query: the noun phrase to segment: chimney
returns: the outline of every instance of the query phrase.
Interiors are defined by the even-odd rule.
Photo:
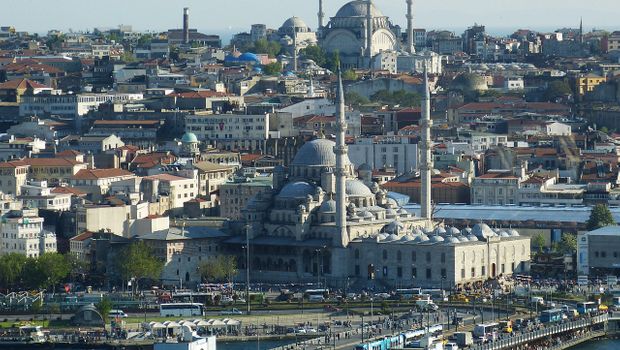
[[[189,44],[189,7],[188,9],[187,7],[183,9],[183,43],[185,44]]]

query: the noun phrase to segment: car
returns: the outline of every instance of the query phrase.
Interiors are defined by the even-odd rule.
[[[108,317],[111,318],[127,318],[128,316],[123,310],[113,309],[108,313]]]
[[[235,308],[234,308],[230,310],[224,310],[220,312],[220,315],[242,315],[243,313],[244,312]]]
[[[232,297],[228,296],[221,296],[220,303],[223,304],[230,304],[234,303],[234,299]]]
[[[305,328],[301,327],[300,327],[295,330],[296,335],[297,334],[307,334],[307,332]]]
[[[306,329],[306,333],[317,333],[317,330],[315,328],[309,327],[307,328]]]

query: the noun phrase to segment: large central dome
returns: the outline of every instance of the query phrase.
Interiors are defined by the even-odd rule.
[[[301,147],[295,156],[291,165],[296,166],[321,166],[334,167],[336,163],[336,157],[334,151],[335,142],[325,139],[315,139],[315,140],[308,142]]]
[[[367,12],[367,2],[363,0],[355,0],[346,4],[337,12],[336,17],[365,17]],[[383,17],[383,15],[379,9],[373,3],[371,6],[371,17]]]

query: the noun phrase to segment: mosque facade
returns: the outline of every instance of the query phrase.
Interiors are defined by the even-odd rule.
[[[529,271],[530,239],[511,229],[493,229],[481,222],[470,228],[445,227],[441,223],[433,222],[429,183],[423,183],[422,216],[417,217],[403,208],[402,196],[389,193],[371,180],[371,173],[362,165],[357,172],[348,157],[344,137],[347,127],[344,108],[344,94],[340,80],[338,97],[336,141],[318,138],[302,146],[287,169],[279,166],[273,170],[273,191],[256,195],[242,210],[242,220],[238,223],[236,234],[225,242],[230,250],[238,254],[239,271],[245,271],[245,247],[249,242],[251,275],[254,282],[295,283],[319,282],[324,285],[338,287],[373,284],[430,287],[465,285],[504,275]],[[426,93],[423,104],[424,138],[420,143],[422,176],[432,171],[433,165],[430,159],[430,96]],[[428,90],[428,79],[425,74],[425,85]]]

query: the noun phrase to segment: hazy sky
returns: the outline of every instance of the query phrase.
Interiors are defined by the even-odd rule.
[[[137,30],[162,30],[181,27],[182,7],[190,7],[190,26],[205,32],[221,33],[231,31],[248,30],[251,23],[264,23],[273,28],[278,28],[287,17],[300,16],[313,30],[317,25],[317,0],[127,0],[0,0],[0,25],[14,25],[16,29],[42,33],[52,28],[63,30],[81,30],[97,27],[115,27],[120,24],[131,24]],[[617,6],[617,0],[595,0],[589,1],[563,0],[414,0],[415,27],[430,28],[464,29],[475,22],[485,24],[491,30],[504,32],[508,29],[526,28],[546,30],[568,26],[577,27],[581,15],[584,19],[584,27],[589,31],[592,27],[612,29],[620,29],[620,11]],[[405,25],[405,0],[374,0],[376,5],[396,24]],[[347,0],[324,0],[326,18],[332,17]]]

